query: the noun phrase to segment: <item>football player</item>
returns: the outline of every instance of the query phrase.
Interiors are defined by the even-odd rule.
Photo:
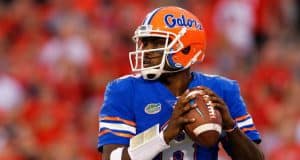
[[[205,36],[204,29],[198,18],[185,9],[173,6],[168,6],[155,9],[147,15],[142,24],[137,28],[133,37],[136,44],[136,50],[129,53],[130,62],[132,71],[139,74],[125,76],[112,81],[107,86],[102,107],[99,116],[98,148],[102,155],[102,160],[125,160],[129,159],[138,160],[194,160],[198,159],[213,160],[218,159],[218,144],[210,148],[194,143],[183,131],[184,125],[195,122],[194,118],[188,119],[184,117],[185,113],[197,107],[188,103],[195,97],[187,95],[191,89],[200,86],[203,95],[210,95],[209,99],[214,107],[220,111],[222,118],[222,134],[219,141],[232,159],[253,160],[263,159],[263,155],[258,146],[261,140],[259,133],[256,129],[250,114],[247,112],[245,104],[241,96],[237,82],[220,76],[214,76],[191,71],[190,67],[196,62],[202,62],[205,54]]]

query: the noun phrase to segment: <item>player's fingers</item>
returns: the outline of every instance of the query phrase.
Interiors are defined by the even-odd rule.
[[[211,97],[208,95],[204,95],[202,96],[204,100],[205,101],[207,102],[211,100]]]
[[[193,118],[188,119],[190,118],[185,118],[181,117],[178,121],[178,123],[182,126],[187,124],[190,123],[194,122],[194,121],[197,119]]]
[[[192,109],[196,108],[197,106],[198,105],[194,103],[194,104],[187,103],[182,109],[181,112],[182,110],[181,115],[186,113]]]
[[[182,103],[185,104],[189,102],[194,99],[196,99],[194,98],[198,95],[191,92],[194,92],[189,90],[187,91],[189,92],[185,92],[182,96]]]
[[[177,98],[177,99],[176,105],[179,107],[185,106],[186,104],[196,97],[196,96],[197,95],[193,94],[189,96],[187,95],[191,92],[190,91],[188,88],[182,95]]]
[[[204,91],[201,93],[203,93],[202,97],[203,97],[205,101],[211,101],[215,102],[215,101],[220,103],[225,104],[222,98],[221,98],[211,90],[209,88],[201,86],[198,86],[200,87],[196,87],[198,88]]]
[[[197,89],[204,91],[200,94],[203,95],[216,96],[217,96],[211,89],[203,86],[197,86]]]
[[[203,95],[207,94],[210,90],[208,87],[202,86],[198,86],[196,87],[197,89],[202,91],[201,95]]]
[[[191,119],[186,119],[184,120],[184,124],[186,124],[195,122],[196,119],[194,118],[189,118]]]
[[[225,105],[225,103],[222,98],[211,95],[212,96],[206,95],[204,95],[203,98],[206,102],[211,101],[214,103],[219,103],[223,105]]]
[[[189,89],[187,89],[180,97],[183,99],[181,100],[185,99],[185,97],[189,94],[191,90]]]
[[[188,88],[182,95],[177,97],[177,102],[176,103],[180,105],[180,103],[181,105],[186,96],[188,94],[190,90]]]
[[[222,127],[230,125],[234,123],[234,121],[231,116],[226,105],[223,105],[219,103],[212,103],[212,105],[214,108],[215,109],[219,111],[221,115],[223,123],[222,125],[224,126]]]
[[[206,95],[213,96],[217,97],[215,96],[217,96],[216,93],[215,93],[209,89],[207,89],[205,90],[206,94]]]
[[[183,104],[186,104],[196,98],[197,94],[190,94],[192,95],[187,95],[182,101]]]
[[[222,114],[226,112],[226,106],[223,104],[215,102],[213,102],[209,101],[211,102],[210,105],[210,106],[215,107],[213,108],[217,110]]]

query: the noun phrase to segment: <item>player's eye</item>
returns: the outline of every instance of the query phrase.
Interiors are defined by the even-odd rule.
[[[151,52],[145,54],[145,58],[148,59],[153,59],[162,57],[163,53],[162,51],[155,51],[157,52],[153,52],[149,53]]]
[[[143,45],[143,47],[148,47],[150,44],[154,47],[165,45],[166,40],[165,38],[157,37],[145,37],[141,39],[141,41]]]

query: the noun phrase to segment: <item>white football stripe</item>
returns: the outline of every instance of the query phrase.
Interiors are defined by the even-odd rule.
[[[198,135],[206,131],[212,131],[210,130],[217,131],[219,133],[221,133],[222,128],[221,127],[219,124],[213,123],[207,123],[209,124],[204,124],[199,126],[193,130],[194,134],[197,135]]]
[[[134,134],[136,134],[136,128],[125,124],[115,123],[100,122],[100,129],[103,128],[108,128],[114,130],[125,131],[130,132]]]
[[[250,119],[247,119],[243,121],[237,123],[237,124],[239,128],[249,125],[253,125],[253,121],[252,118],[248,118]]]

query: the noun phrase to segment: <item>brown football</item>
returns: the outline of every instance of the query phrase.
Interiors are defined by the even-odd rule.
[[[185,116],[190,119],[191,118],[195,118],[195,122],[185,125],[184,129],[185,131],[192,140],[198,144],[205,147],[211,147],[218,143],[222,128],[222,119],[220,114],[218,110],[216,110],[211,106],[204,101],[203,96],[199,95],[200,90],[193,90],[187,95],[190,96],[196,93],[196,98],[192,101],[189,103],[195,103],[197,104],[197,108],[190,110]]]

